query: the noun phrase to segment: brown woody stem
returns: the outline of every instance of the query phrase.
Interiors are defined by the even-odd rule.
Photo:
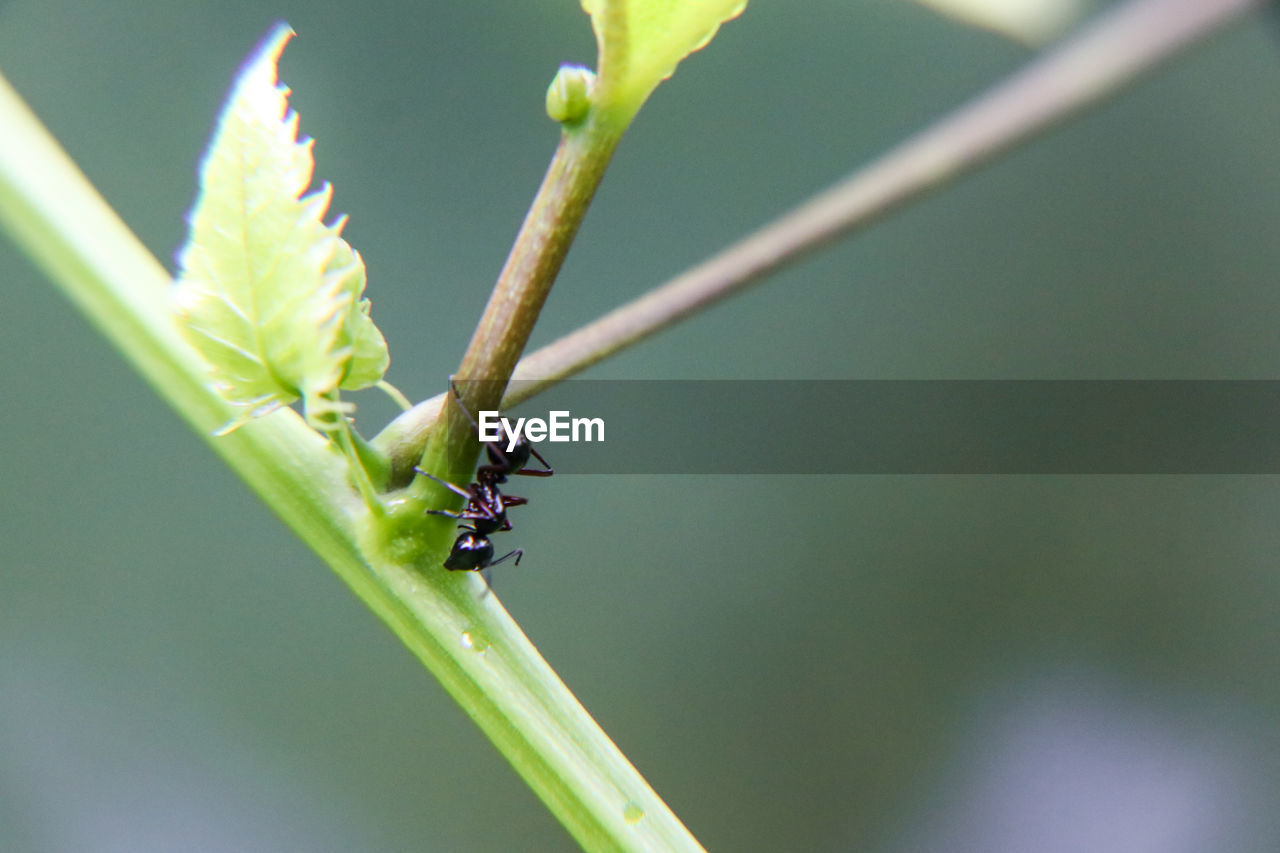
[[[590,119],[583,125],[566,129],[537,194],[531,206],[458,369],[455,379],[470,411],[497,409],[503,392],[587,210],[624,128],[606,121]],[[422,456],[422,467],[456,477],[471,469],[478,449],[465,413],[456,406],[448,409],[444,442],[432,442]],[[392,463],[399,477],[393,476],[393,482],[404,479],[404,465]],[[435,421],[438,403],[431,408],[431,423]]]

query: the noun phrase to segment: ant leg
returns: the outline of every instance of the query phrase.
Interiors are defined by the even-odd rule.
[[[480,573],[485,582],[486,587],[484,592],[481,597],[487,596],[493,590],[493,584],[491,572],[492,567],[505,561],[513,556],[515,557],[515,563],[517,566],[524,552],[520,549],[516,549],[502,557],[492,561],[483,567],[480,571]]]
[[[490,568],[499,564],[514,556],[515,558],[514,564],[518,565],[523,554],[522,549],[516,549],[502,557],[495,560],[492,560],[486,568]]]
[[[415,466],[414,471],[426,477],[447,488],[459,496],[470,500],[473,496],[471,492],[436,476]]]
[[[524,476],[545,477],[549,477],[554,474],[554,470],[549,464],[531,444],[530,447],[530,452],[544,467],[544,469],[532,469],[525,467],[516,473]]]
[[[492,567],[501,563],[514,556],[515,558],[515,565],[518,565],[523,554],[522,549],[516,549],[502,557],[492,561],[481,569],[480,573],[486,584],[486,589],[482,597],[487,596],[493,587],[492,577],[490,571]]]
[[[414,471],[442,485],[468,501],[468,506],[472,498],[471,493],[449,482],[435,476],[415,466]],[[440,509],[426,509],[427,514],[441,515],[456,519],[468,518],[465,504],[463,510],[455,511]]]
[[[455,400],[466,416],[474,430],[478,433],[479,429],[478,425],[474,417],[463,401],[462,395],[456,384],[455,378],[451,375],[449,379],[450,388],[453,394]]]

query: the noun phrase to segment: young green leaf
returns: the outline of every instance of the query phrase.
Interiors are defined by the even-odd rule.
[[[580,0],[583,9],[591,16],[598,47],[598,79],[595,91],[595,105],[602,110],[615,110],[627,122],[658,84],[673,73],[677,64],[685,57],[708,43],[722,23],[737,16],[746,7],[746,0]]]
[[[302,399],[310,422],[319,429],[334,429],[350,406],[337,402],[337,389],[355,389],[378,383],[389,364],[385,341],[369,317],[369,302],[361,299],[367,277],[360,256],[339,235],[345,219],[328,226],[323,221],[333,192],[327,184],[307,195],[314,166],[310,140],[297,141],[297,115],[287,108],[288,89],[277,82],[277,61],[293,30],[281,24],[246,64],[224,110],[201,168],[201,191],[190,215],[190,237],[180,256],[181,271],[175,287],[175,307],[184,335],[210,363],[216,388],[229,401],[245,408],[245,415],[227,427],[232,429],[249,418]]]
[[[340,238],[329,266],[329,274],[341,277],[348,301],[339,345],[350,350],[350,357],[339,385],[341,389],[356,390],[372,386],[381,380],[389,365],[389,356],[385,339],[370,317],[370,301],[362,298],[366,283],[365,267],[359,254]]]

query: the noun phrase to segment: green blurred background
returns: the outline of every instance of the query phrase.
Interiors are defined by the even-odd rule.
[[[527,550],[523,565],[500,574],[498,594],[567,683],[704,844],[715,850],[1278,850],[1280,836],[1280,484],[1275,477],[560,477],[533,485],[511,541]],[[573,843],[455,705],[368,611],[234,479],[7,240],[0,240],[6,451],[0,455],[0,850],[565,850]],[[1220,33],[1110,104],[815,259],[593,371],[595,378],[1277,378],[1280,374],[1280,66],[1274,23],[1257,18]],[[182,239],[198,160],[237,65],[278,18],[298,30],[281,67],[351,240],[368,262],[373,314],[392,345],[391,380],[415,399],[444,389],[557,139],[542,97],[559,61],[593,62],[591,31],[576,2],[72,2],[13,0],[0,5],[0,67],[144,242],[168,264]],[[623,143],[535,334],[534,345],[553,339],[709,254],[1023,64],[1027,51],[901,2],[754,3],[654,96]],[[359,422],[370,434],[393,413],[385,400],[362,396]]]

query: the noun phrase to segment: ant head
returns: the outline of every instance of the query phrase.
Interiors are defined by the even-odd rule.
[[[531,443],[521,435],[512,446],[510,432],[505,431],[505,438],[500,447],[492,443],[486,445],[486,452],[491,465],[499,467],[506,473],[514,473],[524,468],[530,458]]]

